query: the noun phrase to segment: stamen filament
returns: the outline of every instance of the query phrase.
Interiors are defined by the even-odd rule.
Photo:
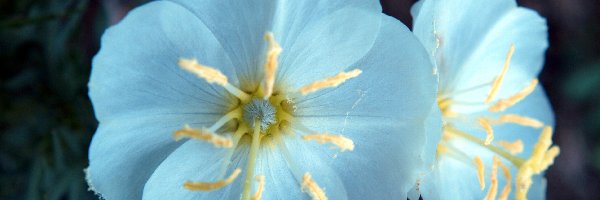
[[[238,168],[234,170],[234,171],[228,178],[220,181],[214,182],[194,182],[188,181],[184,183],[184,188],[188,189],[189,190],[196,191],[200,190],[201,191],[210,191],[214,190],[219,189],[229,184],[235,180],[240,173],[242,171]]]
[[[474,159],[475,164],[477,168],[477,172],[478,180],[480,185],[480,189],[483,190],[484,190],[485,186],[484,166],[483,162],[479,156],[476,156]]]
[[[511,154],[493,145],[486,145],[484,141],[478,138],[467,133],[461,131],[450,126],[444,126],[444,134],[449,134],[462,137],[463,138],[479,145],[485,147],[491,151],[501,156],[509,161],[514,165],[518,167],[522,165],[522,164],[526,161],[521,158],[514,156]]]
[[[185,137],[186,137],[198,140],[206,141],[213,144],[215,147],[219,147],[230,148],[233,146],[233,142],[228,138],[221,136],[210,131],[204,128],[199,130],[198,129],[194,129],[190,127],[186,124],[183,129],[179,130],[174,133],[173,137],[175,141],[178,141]]]
[[[302,95],[306,95],[313,92],[317,91],[321,89],[332,87],[336,87],[341,84],[348,80],[356,77],[358,76],[363,72],[359,69],[354,69],[354,70],[347,72],[341,72],[333,77],[329,77],[325,79],[313,82],[300,88],[300,90],[299,90]]]
[[[235,148],[229,150],[226,155],[222,166],[221,177],[224,177],[226,172],[227,168],[231,162],[231,159],[235,151]],[[233,147],[236,147],[239,142],[241,138],[247,131],[247,127],[245,126],[240,126],[236,131],[233,136]]]
[[[216,131],[224,125],[224,124],[233,119],[240,119],[242,115],[242,111],[241,107],[239,107],[231,111],[222,117],[209,128],[208,129],[209,131],[214,132]]]
[[[273,33],[269,32],[265,34],[265,39],[268,43],[268,51],[266,56],[266,60],[264,66],[265,77],[264,78],[264,96],[263,94],[264,99],[268,99],[272,94],[275,81],[275,76],[278,65],[278,61],[277,60],[282,50],[280,46],[274,38]]]
[[[517,103],[521,101],[530,94],[534,91],[538,83],[538,79],[535,79],[531,81],[529,85],[514,95],[506,99],[503,99],[498,101],[488,109],[491,112],[500,112],[505,110],[513,106]]]
[[[512,123],[517,124],[523,126],[527,126],[535,128],[541,128],[544,124],[540,121],[539,120],[523,116],[514,114],[505,114],[500,117],[499,122],[502,123]]]
[[[308,134],[301,137],[305,140],[314,140],[318,142],[316,143],[323,144],[328,142],[333,144],[339,148],[341,152],[348,150],[352,152],[354,148],[354,144],[352,140],[341,135],[334,135],[327,132],[326,132],[322,134]]]
[[[328,199],[325,193],[320,187],[312,178],[309,172],[306,172],[303,177],[301,185],[301,191],[309,194],[313,200],[326,200]],[[309,190],[307,192],[306,188],[307,189]]]
[[[215,83],[225,88],[228,92],[237,97],[243,102],[249,101],[251,97],[247,94],[236,87],[228,83],[228,79],[222,72],[215,68],[199,64],[196,59],[187,59],[179,58],[178,65],[183,69],[194,74],[200,78],[204,79],[209,83]]]
[[[258,186],[257,192],[253,195],[252,200],[260,200],[262,196],[263,191],[264,193],[265,176],[261,175],[257,176],[256,175],[256,179],[259,185]]]
[[[254,173],[255,163],[260,145],[260,126],[254,126],[254,130],[252,134],[252,140],[250,150],[248,157],[248,164],[246,170],[246,176],[244,184],[244,187],[242,195],[242,200],[246,200],[250,199],[250,194],[252,183],[252,178]],[[253,123],[258,124],[259,123],[259,119],[255,119]]]
[[[507,55],[503,68],[500,74],[494,81],[491,89],[488,96],[485,101],[487,103],[491,102],[497,93],[501,85],[505,75],[506,74],[509,67],[512,56],[515,50],[515,46],[516,45],[512,44]]]

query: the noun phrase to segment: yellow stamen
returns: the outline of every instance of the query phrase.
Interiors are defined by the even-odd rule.
[[[496,198],[498,185],[497,172],[497,168],[498,164],[497,160],[498,160],[495,156],[494,158],[490,178],[490,186],[485,198],[483,199],[488,200],[493,200]]]
[[[268,99],[272,94],[275,81],[275,76],[278,65],[278,58],[283,49],[280,46],[274,38],[273,33],[269,32],[265,34],[265,39],[268,43],[268,49],[264,66],[265,77],[264,78],[264,99]]]
[[[514,114],[507,114],[501,116],[499,122],[502,123],[512,123],[517,124],[523,126],[527,126],[535,128],[541,128],[544,124],[540,121],[536,119],[523,116]]]
[[[497,159],[495,156],[493,161],[498,162],[499,166],[501,167],[506,180],[506,183],[499,198],[497,199],[502,200],[506,200],[508,197],[510,193],[511,189],[511,174],[509,168],[500,161],[500,159]]]
[[[258,186],[257,192],[253,195],[252,200],[260,200],[262,196],[263,190],[264,192],[265,176],[261,175],[258,176],[256,176],[256,179],[259,185]]]
[[[345,150],[353,151],[354,147],[354,144],[352,140],[341,135],[334,135],[326,132],[323,134],[308,134],[303,136],[304,141],[305,140],[314,140],[318,142],[319,144],[323,144],[328,142],[333,144],[337,146],[340,150],[342,152],[347,151]]]
[[[347,72],[341,72],[333,77],[329,77],[323,80],[316,81],[302,87],[299,90],[302,95],[306,95],[313,92],[317,91],[321,89],[331,87],[335,87],[339,85],[349,79],[354,78],[360,75],[363,72],[359,69],[354,69],[354,70]]]
[[[494,134],[493,129],[488,119],[482,118],[481,118],[478,120],[480,125],[486,132],[486,138],[484,143],[485,145],[489,145],[493,140],[494,138]]]
[[[523,152],[524,148],[524,144],[523,144],[522,140],[519,139],[513,142],[505,141],[498,141],[497,144],[508,150],[513,155]]]
[[[205,191],[210,191],[214,190],[219,189],[229,184],[235,180],[240,173],[242,169],[237,168],[229,177],[223,180],[215,182],[194,182],[188,181],[184,183],[184,188],[189,189],[187,190],[198,191],[198,190]]]
[[[174,133],[173,137],[175,141],[178,141],[185,137],[200,140],[206,141],[212,143],[215,147],[219,147],[230,148],[233,146],[233,141],[230,139],[216,134],[211,132],[204,128],[199,130],[198,129],[194,129],[190,127],[186,124],[183,129],[179,130]]]
[[[538,83],[538,79],[535,79],[531,81],[529,85],[514,95],[506,99],[503,99],[498,101],[488,109],[491,112],[498,112],[506,110],[506,109],[511,107],[517,103],[521,101],[526,97],[533,92]]]
[[[311,173],[306,172],[303,177],[303,179],[301,185],[301,191],[304,192],[308,193],[310,197],[314,200],[326,200],[328,199],[325,193],[319,186],[312,178],[310,174]],[[306,188],[307,189],[309,190],[307,192]]]
[[[223,87],[230,93],[234,95],[239,98],[243,102],[248,102],[251,98],[250,96],[236,87],[228,83],[227,77],[221,72],[217,69],[207,66],[199,64],[196,59],[187,59],[179,58],[178,64],[181,68],[196,75],[201,78],[206,80],[209,83],[215,83]]]
[[[475,165],[476,163],[477,170],[477,174],[481,190],[483,190],[485,187],[484,167],[484,166],[483,162],[479,156],[476,156],[474,159]]]
[[[196,59],[185,59],[181,58],[180,60],[179,58],[178,64],[181,68],[193,73],[199,77],[204,79],[209,83],[215,83],[222,86],[227,85],[228,81],[227,77],[221,72],[217,69],[207,66],[199,64]]]
[[[552,128],[548,126],[544,127],[536,145],[535,145],[530,158],[521,165],[517,174],[516,181],[516,200],[522,200],[526,199],[528,191],[532,183],[532,176],[540,173],[544,171],[553,163],[554,159],[558,156],[560,152],[559,147],[555,146],[552,146]]]
[[[515,46],[513,43],[510,48],[506,58],[505,61],[503,68],[499,76],[495,78],[493,82],[492,87],[485,101],[487,103],[491,102],[497,93],[501,85],[505,75],[506,74],[509,67],[512,56],[515,50]]]

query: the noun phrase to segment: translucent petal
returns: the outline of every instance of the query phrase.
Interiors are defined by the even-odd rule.
[[[262,78],[262,73],[256,73],[262,70],[263,60],[266,44],[263,38],[265,33],[269,31],[274,32],[275,38],[281,44],[283,51],[280,60],[280,67],[292,67],[292,61],[298,59],[302,62],[314,62],[325,55],[315,53],[316,39],[328,45],[333,44],[339,40],[339,36],[346,36],[345,38],[356,36],[364,36],[363,40],[349,40],[338,44],[340,48],[347,44],[351,44],[357,49],[353,51],[335,48],[342,51],[337,55],[353,55],[349,58],[361,58],[354,54],[365,53],[371,45],[377,33],[373,31],[368,36],[365,31],[348,29],[347,22],[355,20],[360,24],[371,30],[377,30],[379,25],[377,24],[381,10],[379,3],[375,1],[362,1],[358,0],[346,1],[339,0],[326,2],[313,0],[305,1],[269,1],[255,0],[247,1],[225,0],[204,0],[200,1],[180,0],[172,0],[187,8],[197,16],[214,34],[218,41],[222,43],[225,50],[237,68],[241,83],[244,89],[255,89]],[[346,11],[358,11],[353,15],[349,15]],[[326,46],[324,50],[332,50],[332,46]],[[313,48],[311,51],[303,48]],[[334,27],[339,29],[332,32]],[[371,13],[365,16],[364,12]],[[338,15],[333,18],[328,16]],[[326,36],[330,31],[331,35]]]
[[[277,80],[294,89],[299,88],[318,79],[314,78],[333,75],[349,67],[361,58],[373,47],[373,44],[379,32],[381,14],[363,9],[349,7],[333,11],[303,29],[301,33],[293,40],[289,39],[284,41],[282,45],[283,51],[281,57],[281,67],[278,72]]]
[[[143,199],[240,199],[242,189],[245,175],[246,157],[248,150],[247,146],[242,146],[237,149],[232,157],[232,163],[225,169],[223,164],[226,159],[227,151],[233,149],[220,148],[216,148],[212,145],[198,141],[190,140],[178,148],[165,159],[156,169],[145,185],[143,195]],[[193,191],[185,189],[183,186],[186,181],[201,182],[214,182],[219,181],[229,176],[236,168],[240,168],[242,171],[233,182],[220,189],[209,191]]]
[[[354,151],[340,153],[333,161],[334,170],[340,175],[345,185],[349,197],[367,198],[382,199],[405,199],[407,191],[414,185],[421,163],[421,155],[426,138],[424,124],[435,100],[436,82],[425,52],[420,44],[411,34],[408,29],[391,17],[384,17],[379,37],[371,50],[363,59],[351,66],[364,70],[361,75],[344,83],[336,88],[322,90],[309,95],[297,102],[297,111],[296,115],[303,124],[313,131],[320,132],[328,131],[332,133],[341,134],[353,140],[356,147]]]
[[[198,127],[207,123],[201,115],[153,115],[140,112],[137,116],[123,117],[115,121],[101,122],[90,146],[89,155],[88,181],[93,189],[107,199],[141,199],[143,186],[154,170],[169,154],[181,144],[173,141],[172,136],[173,131],[182,128],[184,121]]]
[[[229,109],[229,103],[235,100],[218,86],[212,85],[188,72],[181,69],[177,64],[179,58],[196,58],[204,64],[215,66],[227,75],[234,75],[229,58],[224,54],[223,49],[204,25],[188,11],[180,6],[169,2],[160,1],[151,3],[133,10],[122,22],[106,31],[102,38],[101,50],[96,56],[93,61],[92,73],[89,84],[90,96],[94,106],[97,119],[102,123],[111,120],[116,120],[124,115],[149,114],[174,114],[178,113],[195,114],[217,114]]]
[[[517,7],[514,1],[499,0],[485,1],[450,0],[452,1],[424,1],[418,17],[415,21],[415,33],[435,57],[440,73],[440,88],[443,93],[451,93],[491,82],[500,73],[510,46],[514,44],[516,48],[509,69],[497,98],[506,98],[521,89],[539,73],[543,63],[544,53],[548,45],[547,38],[547,28],[545,20],[536,13],[528,9]],[[456,97],[455,100],[468,101],[483,101],[491,87],[483,87],[478,90],[473,90]],[[440,49],[431,48],[437,46],[439,41]]]

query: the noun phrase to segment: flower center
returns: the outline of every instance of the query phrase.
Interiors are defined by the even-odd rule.
[[[239,168],[235,169],[226,179],[224,177],[234,152],[240,145],[249,149],[247,157],[246,172],[241,199],[259,199],[263,194],[265,182],[264,175],[255,176],[255,165],[261,145],[265,142],[276,145],[280,149],[297,180],[302,180],[299,189],[315,199],[327,199],[325,192],[312,178],[309,172],[300,173],[291,159],[282,138],[287,137],[297,137],[294,131],[304,132],[301,138],[306,141],[313,140],[321,144],[330,143],[342,151],[351,151],[355,148],[352,140],[341,135],[332,134],[327,132],[317,133],[305,127],[294,119],[295,106],[294,99],[327,88],[336,87],[348,80],[357,77],[363,72],[359,69],[355,69],[348,72],[341,72],[337,75],[313,82],[295,90],[285,90],[281,87],[275,89],[275,75],[278,65],[278,57],[282,50],[271,33],[266,33],[265,38],[268,43],[268,48],[265,59],[263,79],[259,87],[254,91],[243,91],[230,84],[227,77],[217,69],[199,64],[196,60],[180,59],[178,63],[182,69],[186,70],[211,83],[219,85],[237,98],[236,106],[208,128],[195,129],[186,125],[183,129],[176,131],[173,136],[176,141],[186,137],[210,143],[217,148],[230,148],[223,160],[221,180],[214,182],[193,182],[189,181],[184,184],[185,189],[196,191],[212,191],[226,186],[234,181],[241,172]],[[258,188],[255,193],[250,195],[254,179],[259,183]]]
[[[252,127],[259,125],[262,132],[266,131],[269,126],[273,124],[277,121],[276,118],[276,110],[271,103],[266,100],[258,99],[253,99],[252,101],[244,106],[243,119]],[[254,124],[255,121],[258,121],[258,124]]]

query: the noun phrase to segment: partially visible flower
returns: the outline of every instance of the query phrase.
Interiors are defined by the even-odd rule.
[[[425,200],[438,199],[515,199],[543,199],[545,190],[545,182],[542,174],[553,162],[555,157],[559,155],[559,147],[552,145],[553,113],[546,97],[536,77],[543,65],[544,53],[548,45],[547,38],[547,29],[545,20],[533,11],[517,6],[515,0],[422,0],[413,7],[412,12],[415,22],[413,31],[428,51],[435,66],[432,71],[439,74],[438,104],[443,116],[443,133],[439,143],[428,143],[428,149],[437,149],[436,158],[431,160],[432,172],[423,176],[417,185],[414,198],[421,194]]]
[[[350,0],[338,1],[198,0],[194,1],[161,1],[150,3],[134,10],[120,23],[106,31],[102,39],[102,48],[94,60],[90,84],[90,95],[100,124],[90,147],[88,181],[94,190],[107,199],[304,199],[310,197],[317,199],[404,199],[417,177],[425,140],[424,122],[435,101],[436,77],[430,73],[427,53],[408,29],[392,18],[382,15],[377,1]]]

